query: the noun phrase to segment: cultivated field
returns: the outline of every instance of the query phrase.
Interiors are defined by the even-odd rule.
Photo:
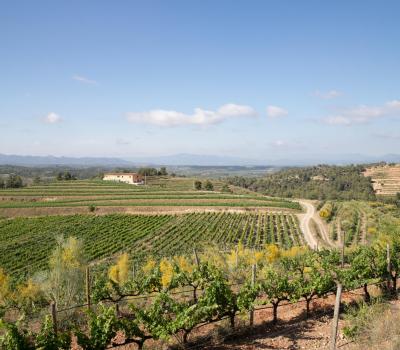
[[[373,183],[373,187],[376,193],[380,195],[394,195],[400,191],[400,164],[394,165],[375,166],[368,168],[363,174],[372,178]]]
[[[265,208],[276,208],[301,209],[297,203],[264,196],[231,186],[231,192],[224,193],[220,192],[222,183],[218,181],[213,182],[215,191],[198,191],[193,189],[194,180],[185,178],[162,178],[158,177],[149,180],[147,186],[138,186],[102,181],[63,181],[31,186],[19,189],[10,189],[0,190],[0,217],[17,216],[29,216],[51,214],[62,214],[85,213],[89,211],[89,206],[101,214],[107,213],[126,212],[127,208],[132,208],[131,212],[153,211],[148,208],[154,208],[156,212],[169,211],[173,208],[177,211],[189,208]]]
[[[106,215],[102,216],[90,215],[54,216],[0,220],[0,266],[9,272],[23,275],[46,269],[49,255],[54,248],[56,237],[60,235],[68,236],[72,235],[83,240],[86,257],[91,261],[108,258],[121,251],[127,251],[135,258],[140,259],[151,254],[155,256],[170,256],[180,253],[191,253],[194,246],[200,247],[204,243],[218,243],[221,247],[234,245],[240,242],[249,247],[260,247],[267,243],[275,243],[285,248],[303,244],[303,239],[299,229],[297,219],[293,214],[257,212],[247,213],[220,213],[197,213],[174,215]]]

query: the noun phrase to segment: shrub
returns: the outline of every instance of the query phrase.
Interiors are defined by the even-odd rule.
[[[214,187],[212,183],[208,180],[207,181],[205,184],[205,189],[208,191],[213,191],[214,189]]]

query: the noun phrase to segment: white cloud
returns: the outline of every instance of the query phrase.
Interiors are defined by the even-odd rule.
[[[62,118],[57,114],[53,112],[51,112],[43,118],[43,120],[45,123],[54,124],[58,123],[62,121]]]
[[[257,115],[256,111],[250,106],[231,104],[225,104],[217,109],[216,111],[199,108],[194,109],[193,114],[186,114],[181,112],[170,110],[163,110],[159,109],[141,112],[131,112],[127,113],[127,121],[134,123],[143,123],[166,127],[172,127],[186,125],[206,126],[220,123],[226,120],[234,118],[253,117]]]
[[[388,102],[381,106],[370,106],[362,105],[357,107],[344,110],[340,113],[336,115],[327,117],[323,119],[324,122],[331,125],[345,125],[362,124],[367,123],[373,120],[388,117],[396,116],[400,116],[400,100],[394,100]]]
[[[72,79],[82,83],[87,84],[96,85],[98,81],[92,80],[83,76],[78,75],[74,75],[72,78]]]
[[[317,90],[312,94],[315,96],[322,99],[333,99],[342,95],[343,94],[339,91],[335,90],[330,90],[326,92],[322,92],[318,90]]]
[[[267,107],[267,113],[268,117],[273,118],[279,118],[288,115],[288,111],[285,109],[281,107],[270,105],[268,106]]]

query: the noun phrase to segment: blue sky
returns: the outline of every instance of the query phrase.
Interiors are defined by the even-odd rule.
[[[268,1],[214,1],[21,1],[0,1],[0,126],[1,130],[0,153],[15,154],[83,156],[116,156],[127,157],[165,155],[179,153],[225,155],[257,159],[292,158],[320,154],[360,153],[374,155],[398,152],[400,144],[400,1],[288,1],[284,0]]]

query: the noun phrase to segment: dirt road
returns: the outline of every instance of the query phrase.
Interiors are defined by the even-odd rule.
[[[312,249],[316,249],[318,245],[318,242],[312,231],[311,226],[311,218],[318,226],[319,231],[321,235],[322,240],[328,245],[332,247],[334,246],[329,237],[326,227],[318,216],[315,208],[311,201],[303,200],[297,200],[305,209],[306,213],[302,214],[298,214],[299,219],[300,223],[300,228],[303,233],[306,242]]]

